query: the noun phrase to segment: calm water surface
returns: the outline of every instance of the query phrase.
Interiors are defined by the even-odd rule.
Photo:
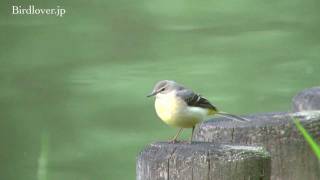
[[[0,119],[1,154],[0,179],[13,180],[70,180],[135,179],[135,156],[148,143],[158,140],[165,140],[174,135],[175,129],[167,126],[156,117],[153,106],[153,100],[145,97],[151,90],[155,82],[162,79],[172,79],[196,90],[206,97],[224,111],[240,114],[275,111],[288,111],[291,107],[291,98],[302,89],[319,85],[320,59],[320,39],[319,2],[308,0],[258,2],[249,0],[240,3],[236,1],[222,2],[208,0],[199,2],[183,1],[115,1],[77,1],[59,2],[68,12],[63,18],[47,16],[11,16],[9,5],[1,1],[0,32],[1,47],[0,52]],[[57,2],[44,2],[36,1],[32,3],[44,8],[56,7]],[[188,138],[190,132],[186,131],[181,138]]]

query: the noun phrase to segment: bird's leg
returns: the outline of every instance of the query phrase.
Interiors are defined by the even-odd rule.
[[[172,143],[178,142],[176,141],[178,140],[176,140],[178,136],[179,136],[183,129],[184,128],[180,128],[176,135],[169,141]]]
[[[195,126],[193,126],[192,129],[192,133],[190,139],[190,145],[192,143],[193,137]]]

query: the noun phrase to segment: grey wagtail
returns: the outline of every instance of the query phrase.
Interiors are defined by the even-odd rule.
[[[220,115],[235,120],[244,121],[248,121],[248,120],[238,116],[220,111],[205,98],[196,93],[190,89],[187,88],[182,85],[170,80],[162,80],[157,82],[152,92],[147,97],[155,96],[155,108],[156,112],[160,119],[169,125],[180,128],[176,135],[175,135],[171,141],[174,143],[183,129],[184,128],[192,128],[192,132],[190,140],[191,142],[193,136],[195,125],[200,122],[206,119],[210,115]]]

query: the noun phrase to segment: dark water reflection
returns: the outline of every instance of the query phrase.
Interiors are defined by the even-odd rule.
[[[144,1],[140,2],[113,1],[105,2],[95,1],[91,3],[71,1],[62,5],[68,10],[64,18],[45,16],[13,16],[6,14],[8,5],[3,3],[1,21],[0,80],[1,136],[2,140],[1,155],[0,179],[46,180],[131,179],[135,178],[135,156],[144,145],[152,141],[166,139],[173,134],[175,130],[166,126],[155,116],[152,100],[145,98],[155,82],[161,79],[174,79],[200,92],[225,111],[241,114],[271,111],[286,111],[290,109],[291,97],[304,88],[319,85],[320,55],[320,44],[319,3],[314,1],[273,1],[265,3],[247,0],[241,4],[235,1],[225,2]],[[39,6],[50,7],[57,4],[39,2]]]

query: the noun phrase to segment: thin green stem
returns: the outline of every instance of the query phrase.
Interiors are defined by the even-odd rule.
[[[313,151],[317,157],[320,162],[320,147],[317,143],[306,130],[301,124],[299,120],[297,119],[293,119],[294,122],[296,126],[303,136],[310,146]]]

